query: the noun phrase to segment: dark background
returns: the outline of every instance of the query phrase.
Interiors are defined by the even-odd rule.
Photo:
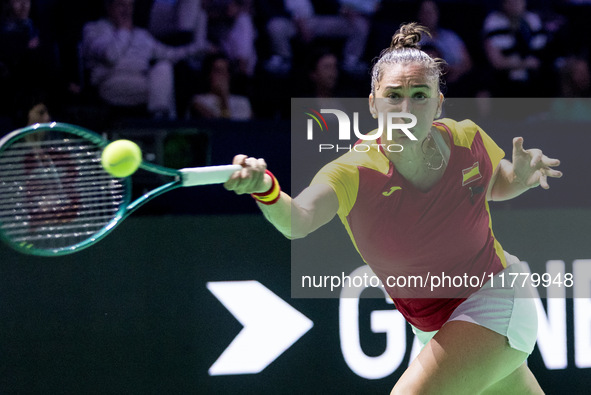
[[[345,364],[339,342],[339,299],[291,299],[290,244],[263,219],[250,197],[231,194],[218,185],[171,192],[147,204],[98,244],[76,254],[58,258],[35,258],[18,254],[4,245],[0,246],[0,393],[345,393],[388,393],[409,362],[412,337],[407,329],[406,356],[398,369],[385,379],[369,380],[359,377]],[[513,130],[505,124],[488,123],[485,130],[510,154],[512,136],[524,135],[527,147],[537,147],[562,160],[563,179],[551,181],[550,191],[533,190],[509,202],[492,204],[495,233],[505,248],[535,267],[544,267],[547,260],[563,259],[568,273],[574,259],[591,259],[591,247],[588,242],[591,216],[588,149],[591,139],[587,125],[544,122],[533,123],[527,130]],[[238,333],[242,326],[206,288],[207,281],[257,280],[315,323],[313,328],[258,375],[209,376],[207,371]],[[157,143],[159,130],[165,129],[176,138],[189,138],[204,153],[186,161],[209,164],[227,164],[235,152],[264,157],[286,191],[290,189],[289,123],[274,122],[138,125],[109,132],[113,136],[137,138],[148,156],[164,163],[171,160],[164,142]],[[588,392],[589,368],[576,368],[574,358],[573,302],[566,300],[568,368],[549,371],[536,347],[528,363],[547,394]],[[360,303],[360,337],[365,354],[379,356],[386,347],[386,336],[370,331],[370,311],[393,308],[382,299],[362,299]],[[149,188],[155,179],[138,175],[137,189]]]

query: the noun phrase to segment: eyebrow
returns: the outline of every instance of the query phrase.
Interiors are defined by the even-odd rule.
[[[430,86],[426,84],[418,84],[414,85],[411,85],[411,89],[424,89],[422,88],[430,89]],[[389,85],[384,88],[385,89],[402,89],[403,87],[399,85],[393,86],[395,85]]]

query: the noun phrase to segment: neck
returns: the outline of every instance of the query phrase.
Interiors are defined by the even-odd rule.
[[[402,152],[385,152],[387,158],[397,167],[413,167],[417,169],[417,171],[426,169],[433,170],[438,169],[442,159],[442,155],[430,134],[427,134],[427,136],[421,140],[412,142],[412,144],[403,145],[403,149]]]

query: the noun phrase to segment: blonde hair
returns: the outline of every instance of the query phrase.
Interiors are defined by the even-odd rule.
[[[437,89],[440,90],[441,78],[445,61],[439,58],[432,58],[426,53],[420,49],[419,43],[423,34],[431,36],[427,28],[414,22],[413,23],[403,24],[393,36],[391,42],[390,47],[383,50],[372,68],[371,77],[371,92],[375,95],[375,90],[380,80],[383,69],[386,64],[406,64],[417,63],[423,65],[426,71],[427,76],[437,80]]]

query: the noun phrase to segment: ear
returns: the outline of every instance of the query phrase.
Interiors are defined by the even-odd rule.
[[[437,109],[435,116],[435,118],[439,118],[441,116],[442,112],[442,107],[444,99],[444,96],[440,91],[439,96],[439,101]]]
[[[373,93],[370,93],[369,96],[369,109],[371,114],[374,119],[377,119],[378,113],[377,109],[375,107],[375,99]]]

